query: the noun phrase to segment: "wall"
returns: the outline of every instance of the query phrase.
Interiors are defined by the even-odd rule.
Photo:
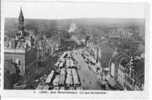
[[[19,53],[15,52],[17,53],[14,53],[10,52],[12,53],[6,52],[5,51],[4,58],[5,60],[10,59],[12,59],[15,63],[16,59],[19,59],[21,61],[21,65],[19,69],[20,69],[20,75],[24,75],[25,73],[25,53]],[[4,67],[5,67],[5,66],[4,65]]]

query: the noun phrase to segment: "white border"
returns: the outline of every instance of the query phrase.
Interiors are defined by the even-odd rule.
[[[111,98],[120,99],[118,98],[128,99],[126,98],[139,99],[146,99],[149,95],[148,96],[149,86],[149,73],[150,61],[149,57],[150,51],[149,42],[150,42],[149,25],[149,7],[147,3],[145,5],[145,21],[146,25],[145,40],[145,71],[145,90],[143,91],[138,91],[140,92],[134,91],[131,92],[127,91],[106,91],[106,94],[96,95],[98,94],[90,95],[73,95],[69,94],[65,95],[59,94],[51,94],[45,93],[47,94],[39,93],[32,93],[36,90],[33,91],[33,90],[3,90],[3,79],[1,83],[2,87],[1,88],[3,97],[4,96],[9,96],[14,97],[18,96],[23,97],[50,97],[57,98],[55,97],[62,98],[80,98],[105,98],[103,99]],[[4,56],[4,41],[3,43],[4,37],[4,18],[3,13],[2,15],[1,20],[1,51],[1,64],[2,65],[0,66],[4,66],[4,60],[3,62]],[[3,67],[2,67],[1,74],[3,78]],[[3,12],[4,12],[3,5],[2,6],[2,14]],[[1,2],[4,3],[4,1]],[[104,90],[103,92],[105,92]]]

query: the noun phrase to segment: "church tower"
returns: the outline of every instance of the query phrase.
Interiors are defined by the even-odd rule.
[[[24,31],[24,18],[23,13],[21,7],[20,9],[20,13],[18,19],[18,33],[16,35],[17,40],[23,40],[24,41],[25,32]]]
[[[20,9],[20,13],[18,19],[19,24],[18,25],[18,30],[22,32],[23,34],[24,30],[24,18],[23,14],[22,9]]]

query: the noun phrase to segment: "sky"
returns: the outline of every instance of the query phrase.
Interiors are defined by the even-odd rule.
[[[145,16],[145,12],[144,5],[142,4],[119,4],[106,3],[102,3],[96,2],[98,3],[88,2],[52,2],[46,1],[42,2],[42,0],[39,0],[39,2],[35,2],[35,1],[32,2],[28,0],[25,3],[25,0],[13,0],[15,1],[10,0],[6,0],[3,4],[4,9],[2,11],[5,17],[18,17],[20,9],[21,7],[25,18],[50,19],[56,19],[75,18],[144,18]]]

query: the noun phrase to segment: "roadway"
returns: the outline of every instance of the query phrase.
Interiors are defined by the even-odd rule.
[[[75,53],[73,53],[73,57],[78,61],[78,65],[79,67],[78,72],[80,79],[81,83],[81,87],[85,90],[102,90],[103,88],[102,89],[101,84],[98,79],[96,73],[89,69],[88,65],[84,60],[80,53],[81,52],[77,52],[77,54]]]

